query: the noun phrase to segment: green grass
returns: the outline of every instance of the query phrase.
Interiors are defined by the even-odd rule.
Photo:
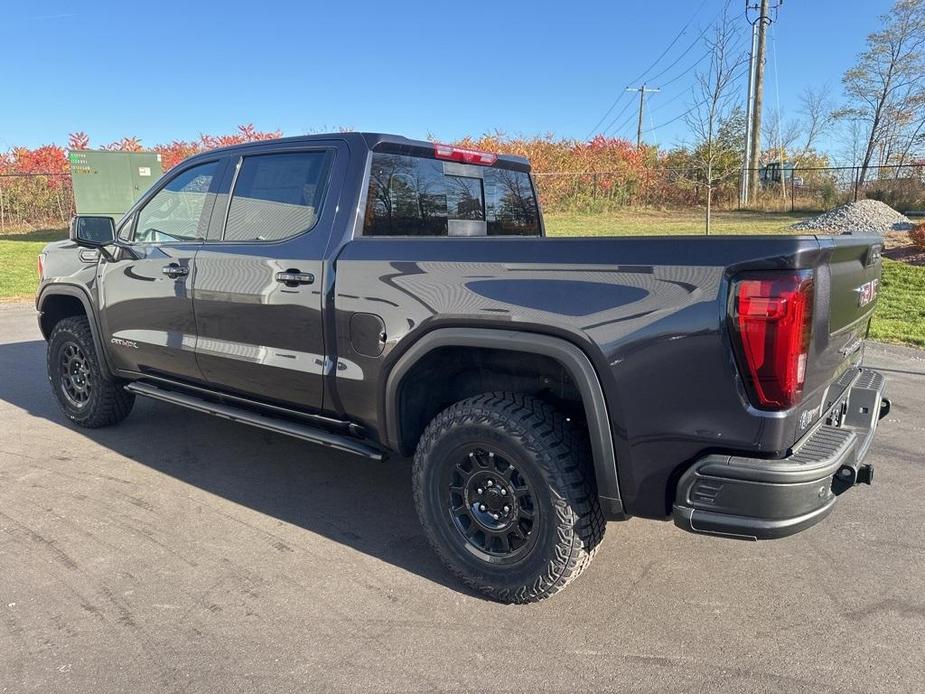
[[[616,213],[593,214],[573,213],[548,213],[544,215],[547,231],[550,236],[586,236],[686,234],[704,234],[704,214],[693,211],[629,210]],[[734,212],[714,212],[711,224],[711,234],[780,234],[795,233],[789,225],[806,218],[804,214]]]
[[[881,341],[902,343],[925,347],[925,267],[909,265],[901,262],[884,259],[882,281],[877,308],[871,327],[870,337]]]
[[[925,268],[884,259],[882,284],[877,311],[871,329],[871,337],[878,340],[901,343],[925,347]],[[689,212],[633,210],[622,213],[605,214],[552,213],[546,215],[547,231],[552,236],[678,234],[699,234],[703,232],[703,219],[701,214]],[[34,294],[37,284],[36,257],[47,242],[66,237],[66,229],[42,229],[34,231],[16,231],[0,235],[0,299],[27,298]],[[789,225],[801,219],[801,215],[739,212],[719,212],[714,215],[713,233],[774,234],[791,233]]]
[[[66,229],[41,229],[32,231],[14,231],[0,235],[0,297],[0,301],[31,297],[35,293],[38,281],[37,270],[37,256],[44,246],[50,241],[62,239],[66,236]]]

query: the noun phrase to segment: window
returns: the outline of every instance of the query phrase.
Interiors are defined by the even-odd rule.
[[[530,175],[522,171],[450,163],[428,158],[393,154],[375,153],[372,161],[363,234],[373,236],[399,235],[426,236],[447,236],[451,220],[486,222],[483,233],[490,235],[540,235],[539,214]]]
[[[333,150],[259,155],[244,158],[234,186],[224,236],[226,241],[275,241],[291,237],[309,230],[316,224],[325,192]]]
[[[529,174],[523,172],[503,169],[493,169],[486,172],[485,182],[488,224],[488,235],[540,235],[539,212],[535,194]]]
[[[135,242],[185,241],[205,238],[211,210],[212,189],[219,166],[218,162],[210,162],[192,168],[177,175],[155,194],[139,212],[134,237]]]

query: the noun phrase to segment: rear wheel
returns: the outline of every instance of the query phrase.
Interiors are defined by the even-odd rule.
[[[419,443],[413,464],[413,480],[416,508],[431,546],[451,571],[471,587],[501,602],[523,603],[541,600],[561,590],[587,566],[603,536],[604,522],[592,480],[586,445],[565,417],[549,405],[533,397],[519,394],[491,393],[460,401],[437,416],[428,426]]]
[[[101,366],[93,341],[88,319],[82,316],[73,316],[61,320],[54,328],[49,339],[47,358],[48,377],[60,409],[74,423],[87,428],[96,428],[117,423],[130,414],[134,401],[134,395],[124,390],[121,383],[111,378]]]

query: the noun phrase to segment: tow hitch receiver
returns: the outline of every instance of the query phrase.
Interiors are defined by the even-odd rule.
[[[871,463],[864,463],[855,467],[849,464],[843,465],[837,472],[833,485],[833,490],[837,494],[841,493],[845,488],[856,485],[863,484],[872,485],[874,469]]]

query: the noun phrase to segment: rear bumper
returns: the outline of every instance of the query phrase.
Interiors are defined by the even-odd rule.
[[[860,369],[857,377],[820,425],[796,444],[789,458],[771,460],[728,455],[710,455],[697,461],[679,480],[673,515],[674,522],[678,527],[691,532],[757,540],[783,537],[801,531],[822,520],[833,508],[838,495],[855,485],[872,481],[873,467],[863,462],[874,436],[878,422],[889,410],[889,401],[883,398],[884,378],[877,371]]]

